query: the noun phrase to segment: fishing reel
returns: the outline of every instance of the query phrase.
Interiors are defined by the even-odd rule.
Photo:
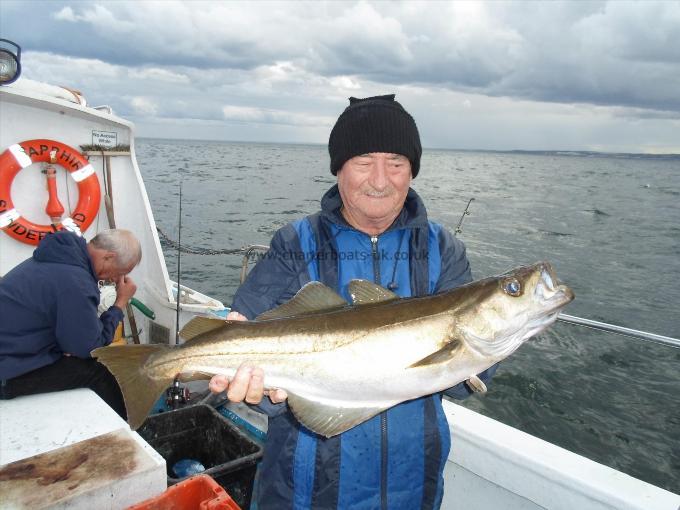
[[[171,409],[175,410],[182,406],[187,404],[190,398],[190,392],[188,387],[181,385],[178,378],[174,378],[173,385],[166,390],[166,405]]]

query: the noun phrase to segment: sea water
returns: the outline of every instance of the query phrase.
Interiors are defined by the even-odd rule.
[[[470,199],[469,215],[465,215],[459,238],[464,241],[475,279],[496,274],[520,265],[545,260],[552,263],[561,279],[575,290],[576,300],[565,310],[568,314],[680,338],[680,159],[588,154],[474,152],[426,149],[413,186],[426,203],[429,216],[454,232]],[[463,405],[514,427],[673,492],[680,493],[680,350],[559,322],[524,345],[500,366],[487,395],[468,398]],[[329,171],[329,158],[325,146],[138,139],[137,156],[158,226],[176,240],[180,175],[182,180],[182,242],[184,246],[213,249],[237,248],[251,244],[266,244],[279,227],[318,210],[322,194],[336,181]],[[242,259],[236,255],[205,256],[182,254],[182,283],[229,304],[238,285]],[[176,251],[164,250],[172,278],[176,271]]]

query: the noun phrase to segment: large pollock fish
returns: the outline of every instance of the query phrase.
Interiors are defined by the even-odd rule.
[[[560,310],[575,297],[570,288],[559,283],[549,263],[537,263],[432,296],[402,299],[388,290],[366,280],[354,280],[349,284],[352,306],[329,288],[318,282],[307,283],[290,301],[250,322],[234,322],[198,317],[189,322],[180,334],[187,340],[182,346],[146,345],[113,346],[95,349],[92,354],[112,372],[122,389],[130,424],[134,429],[140,426],[155,402],[178,375],[183,379],[206,378],[219,373],[231,376],[244,361],[263,368],[266,387],[286,389],[290,409],[305,427],[328,438],[338,434],[401,402],[441,391],[467,380],[475,381],[475,376],[511,354],[527,339],[553,324]]]

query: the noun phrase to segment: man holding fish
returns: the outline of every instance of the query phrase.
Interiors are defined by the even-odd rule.
[[[308,281],[321,281],[348,300],[351,279],[368,279],[402,297],[423,296],[446,291],[472,281],[464,244],[435,222],[428,221],[425,206],[410,184],[419,172],[422,148],[415,121],[391,95],[360,99],[352,98],[332,130],[329,142],[332,175],[337,175],[337,183],[322,197],[321,212],[284,227],[275,234],[269,252],[253,270],[235,297],[229,320],[248,320],[291,299]],[[267,443],[255,497],[260,510],[288,508],[439,508],[442,496],[442,472],[450,447],[449,429],[441,406],[441,394],[434,394],[402,403],[339,435],[326,439],[306,429],[295,420],[284,402],[287,396],[284,390],[269,390],[269,402],[263,398],[267,374],[260,368],[247,363],[238,370],[230,384],[225,376],[214,376],[210,385],[213,392],[226,391],[230,400],[257,404],[270,417]],[[448,391],[460,399],[472,393],[473,384],[462,383]],[[496,365],[478,376],[488,382]]]
[[[212,392],[226,391],[231,400],[252,403],[270,417],[263,461],[259,467],[254,498],[259,510],[288,508],[341,509],[438,509],[442,502],[444,466],[450,449],[450,433],[442,406],[442,391],[463,398],[475,390],[483,391],[498,362],[510,355],[528,338],[554,322],[561,308],[574,298],[570,289],[559,283],[549,263],[539,263],[473,282],[463,244],[439,225],[428,220],[423,202],[408,185],[419,172],[421,145],[414,120],[391,95],[351,100],[330,134],[331,171],[339,181],[322,197],[320,212],[283,227],[272,238],[270,249],[237,291],[228,321],[196,316],[182,329],[183,345],[133,345],[97,348],[92,354],[112,372],[121,388],[131,427],[139,428],[154,404],[176,377],[187,379],[209,377]]]

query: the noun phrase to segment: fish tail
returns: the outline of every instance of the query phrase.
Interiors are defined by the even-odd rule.
[[[128,423],[132,429],[137,429],[143,423],[154,404],[168,387],[172,384],[174,377],[152,377],[142,368],[151,355],[170,349],[170,347],[163,345],[141,345],[110,346],[96,349],[92,352],[92,356],[105,365],[115,378],[121,390],[123,397],[128,417]]]

